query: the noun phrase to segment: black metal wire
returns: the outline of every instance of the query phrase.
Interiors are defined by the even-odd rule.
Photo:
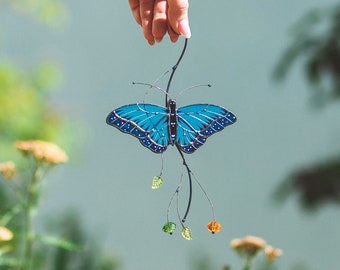
[[[185,53],[188,41],[188,39],[185,39],[185,41],[183,49],[179,58],[176,64],[172,67],[172,71],[168,82],[166,90],[165,103],[165,107],[168,107],[168,95],[170,88],[171,83],[175,72]]]
[[[182,219],[183,224],[186,220],[187,216],[189,213],[190,208],[192,199],[192,184],[191,171],[186,161],[183,153],[180,148],[180,147],[176,142],[176,146],[181,156],[183,161],[183,165],[186,167],[188,175],[189,183],[189,195],[187,207],[186,211]]]
[[[183,164],[186,168],[188,176],[189,182],[189,195],[187,207],[186,211],[181,221],[182,222],[184,223],[189,213],[192,199],[192,184],[191,171],[186,161],[183,153],[181,150],[180,146],[176,143],[176,147],[180,154],[183,161]],[[169,103],[169,98],[168,92],[169,94],[170,87],[174,74],[184,55],[187,47],[188,41],[188,39],[185,39],[185,41],[184,46],[177,62],[172,68],[172,71],[167,85],[165,99],[165,106],[168,107]],[[177,190],[176,189],[177,195],[179,190]]]

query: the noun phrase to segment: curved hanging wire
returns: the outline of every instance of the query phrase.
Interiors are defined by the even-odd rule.
[[[185,228],[183,224],[186,220],[190,210],[192,198],[193,191],[192,186],[192,175],[205,195],[209,203],[212,210],[214,220],[215,220],[215,216],[213,204],[206,192],[193,174],[189,166],[186,161],[185,157],[178,143],[175,143],[177,149],[182,159],[183,165],[186,169],[188,177],[189,185],[189,194],[188,201],[185,213],[181,219],[180,216],[178,206],[178,195],[180,187],[180,184],[177,188],[170,201],[169,206],[167,211],[169,212],[169,209],[171,205],[173,199],[176,194],[177,196],[177,212],[178,216],[183,228]],[[172,68],[172,70],[167,86],[165,93],[165,106],[168,107],[169,99],[169,92],[172,80],[175,73],[185,53],[187,47],[188,41],[188,39],[185,39],[185,41],[184,46],[177,62]],[[209,87],[212,85],[208,84],[207,86]],[[182,181],[182,175],[181,177],[181,183]]]
[[[183,163],[183,164],[186,168],[188,176],[189,184],[189,196],[186,210],[184,215],[182,219],[180,219],[181,223],[183,222],[184,223],[189,213],[192,199],[192,184],[191,171],[187,163],[183,153],[181,150],[180,146],[176,142],[176,147],[182,159]],[[169,99],[169,95],[168,95],[173,77],[185,53],[187,47],[188,41],[188,39],[185,39],[185,41],[184,46],[177,62],[172,68],[172,71],[170,76],[169,79],[165,93],[165,106],[168,107]],[[177,195],[179,191],[179,186],[176,191]]]
[[[175,72],[183,57],[187,47],[188,39],[185,39],[184,47],[183,48],[180,56],[176,64],[172,67],[172,71],[167,85],[166,91],[165,102],[165,106],[168,107],[168,103],[169,99],[168,100],[168,95],[170,88],[171,83]]]

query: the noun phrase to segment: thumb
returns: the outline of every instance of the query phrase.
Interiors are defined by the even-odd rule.
[[[191,31],[189,25],[188,11],[189,5],[188,0],[168,0],[168,20],[170,25],[175,32],[181,35],[186,38],[190,38],[191,36]]]

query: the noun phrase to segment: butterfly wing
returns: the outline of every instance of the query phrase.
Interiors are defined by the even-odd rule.
[[[167,109],[163,107],[151,104],[139,103],[141,104],[132,104],[123,106],[113,111],[107,116],[106,123],[117,128],[121,131],[129,134],[139,139],[142,145],[148,148],[155,153],[161,153],[165,151],[169,143],[168,122]]]
[[[183,152],[188,153],[192,153],[205,143],[207,138],[213,134],[222,130],[227,126],[234,123],[236,120],[236,116],[231,112],[220,106],[208,104],[196,104],[182,107],[177,110],[177,125],[178,123],[177,132],[177,142]]]

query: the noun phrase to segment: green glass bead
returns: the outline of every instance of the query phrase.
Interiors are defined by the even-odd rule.
[[[174,232],[176,228],[176,224],[172,222],[168,222],[163,226],[162,230],[165,232],[170,234],[170,235]]]
[[[152,183],[151,187],[152,189],[156,189],[160,188],[163,183],[163,181],[161,177],[160,176],[156,176],[152,179]]]
[[[193,239],[192,234],[192,232],[190,228],[188,227],[184,227],[186,228],[183,228],[181,233],[184,239],[185,238],[187,240],[191,240]]]

